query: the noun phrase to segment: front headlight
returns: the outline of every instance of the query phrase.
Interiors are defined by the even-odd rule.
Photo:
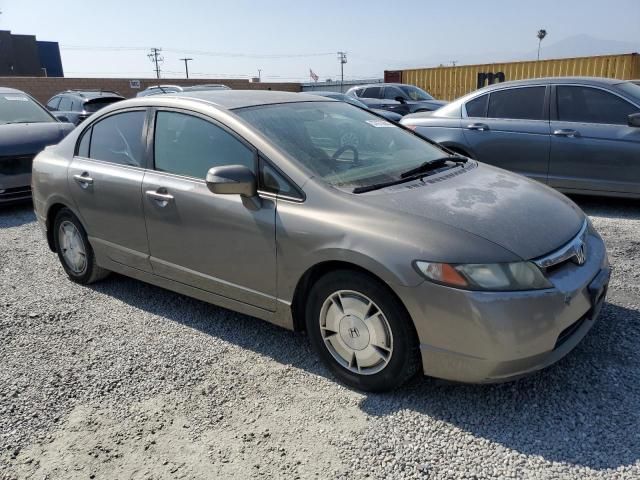
[[[530,290],[552,288],[552,284],[547,280],[539,268],[531,262],[521,262],[490,264],[455,264],[415,261],[416,268],[428,279],[435,282],[454,287],[475,290],[501,291]]]

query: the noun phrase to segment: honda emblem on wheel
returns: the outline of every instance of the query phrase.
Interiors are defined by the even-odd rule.
[[[354,327],[349,329],[349,333],[351,337],[352,338],[356,338],[360,336],[359,332],[357,328]]]

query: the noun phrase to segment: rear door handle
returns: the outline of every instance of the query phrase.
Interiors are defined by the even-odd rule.
[[[482,131],[486,131],[489,130],[489,126],[487,124],[481,123],[472,123],[467,126],[467,129],[472,130]]]
[[[152,199],[161,207],[166,207],[169,203],[173,201],[174,199],[173,195],[169,194],[164,188],[161,188],[157,190],[149,190],[145,192],[146,196]]]
[[[88,172],[84,172],[81,174],[76,174],[73,176],[74,180],[78,183],[80,187],[85,189],[92,185],[94,181],[93,178],[90,177]]]
[[[578,137],[580,136],[579,132],[575,130],[571,129],[558,129],[553,131],[553,135],[556,136],[573,138]]]

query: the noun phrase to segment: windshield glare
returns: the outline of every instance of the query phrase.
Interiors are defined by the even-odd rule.
[[[49,113],[25,94],[16,93],[6,94],[0,94],[0,124],[15,123],[33,123],[50,122],[55,121]]]
[[[316,176],[333,186],[351,189],[399,179],[401,173],[428,161],[443,157],[443,151],[401,128],[366,111],[343,102],[302,102],[245,108],[234,111],[241,117],[266,136],[277,146],[291,157],[302,164]]]
[[[417,87],[413,86],[401,86],[402,91],[412,100],[417,101],[433,100],[433,97],[423,90]]]

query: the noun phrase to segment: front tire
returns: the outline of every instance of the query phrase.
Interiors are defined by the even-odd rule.
[[[107,276],[110,272],[98,266],[95,261],[95,255],[82,225],[73,213],[68,208],[63,208],[56,215],[53,228],[55,248],[62,266],[71,280],[80,284],[90,284]]]
[[[310,291],[306,314],[306,327],[311,343],[323,362],[337,378],[349,386],[365,391],[378,392],[391,390],[403,384],[417,372],[420,365],[419,346],[411,320],[401,303],[385,285],[365,273],[348,270],[340,270],[328,274],[319,279]]]

